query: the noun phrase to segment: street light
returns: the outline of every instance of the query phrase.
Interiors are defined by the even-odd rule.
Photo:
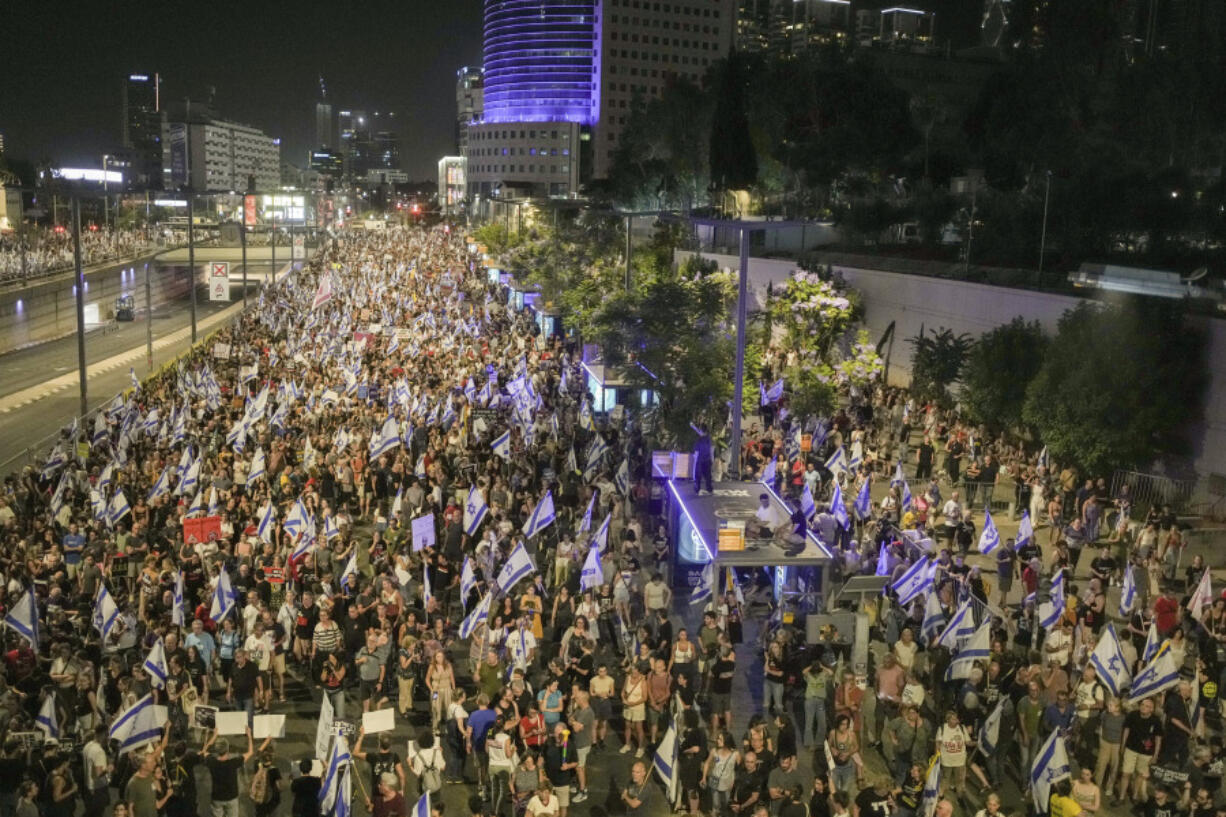
[[[1048,169],[1045,173],[1045,190],[1041,236],[1040,252],[1038,264],[1038,271],[1040,278],[1043,270],[1048,213],[1048,208],[1052,173]]]
[[[113,157],[109,154],[103,154],[102,161],[104,196],[104,227],[109,229],[109,194],[107,172],[108,160]]]

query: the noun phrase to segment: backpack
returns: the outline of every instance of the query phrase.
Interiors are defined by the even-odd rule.
[[[420,752],[417,753],[417,757],[422,763],[422,770],[419,776],[420,785],[422,790],[432,794],[438,792],[442,787],[442,779],[440,771],[434,764],[433,761],[435,754],[432,750],[430,757],[432,762],[425,762],[425,756]]]
[[[261,764],[253,776],[250,785],[250,794],[252,801],[256,804],[264,804],[268,802],[270,798],[270,789],[268,783],[268,767]]]

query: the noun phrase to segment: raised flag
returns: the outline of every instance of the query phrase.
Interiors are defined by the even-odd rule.
[[[468,639],[476,630],[479,625],[488,619],[492,600],[494,595],[492,591],[486,593],[462,622],[459,628],[459,638]]]
[[[1020,551],[1025,544],[1031,541],[1034,535],[1032,523],[1027,510],[1023,510],[1019,523],[1018,531],[1015,540],[1015,549]]]
[[[1000,537],[999,532],[990,514],[990,510],[985,507],[984,514],[985,518],[984,522],[984,526],[979,538],[978,545],[979,552],[982,554],[989,554],[1000,545]]]
[[[399,425],[394,416],[387,416],[381,428],[372,438],[370,448],[370,459],[375,459],[401,444],[399,429]]]
[[[332,275],[325,273],[322,276],[312,301],[312,310],[316,309],[323,305],[332,299],[333,295]]]
[[[940,635],[945,628],[946,622],[946,616],[937,593],[933,591],[928,593],[925,603],[924,615],[921,624],[921,634],[924,640],[930,644],[936,638]]]
[[[185,600],[184,576],[183,571],[179,570],[176,574],[175,585],[173,593],[172,622],[176,626],[181,627],[185,626],[184,598]]]
[[[773,457],[768,460],[763,469],[759,482],[764,484],[773,489],[776,481],[776,470],[777,468],[776,459]]]
[[[1059,622],[1060,618],[1065,612],[1066,608],[1064,588],[1064,573],[1061,567],[1052,579],[1049,600],[1039,605],[1038,614],[1040,624],[1043,628],[1049,630]]]
[[[699,576],[699,580],[691,591],[690,604],[694,605],[710,601],[713,597],[715,588],[713,563],[708,562],[703,568]]]
[[[511,435],[510,428],[492,442],[493,453],[505,461],[509,461],[511,456],[510,439]]]
[[[935,642],[935,646],[943,646],[951,650],[959,650],[976,631],[973,612],[968,600],[959,606],[941,634]]]
[[[918,595],[931,587],[934,582],[928,570],[932,560],[928,555],[924,556],[905,571],[901,577],[890,586],[898,597],[899,604],[903,606],[909,605]]]
[[[581,522],[578,533],[583,533],[591,530],[592,518],[597,495],[595,490],[590,499]]]
[[[947,668],[945,677],[946,681],[969,678],[976,661],[988,662],[991,645],[991,620],[987,616],[982,623],[959,650]]]
[[[991,757],[999,745],[999,736],[1003,715],[1005,699],[1003,695],[997,705],[981,725],[979,732],[979,748],[986,757]]]
[[[901,460],[896,463],[896,467],[890,483],[890,487],[901,486],[906,482]]]
[[[359,575],[359,570],[357,562],[357,549],[355,548],[342,571],[339,578],[340,589],[347,595],[351,594],[353,589],[350,577]]]
[[[54,691],[49,691],[41,704],[35,723],[36,728],[42,730],[48,740],[52,739],[59,740],[61,734],[56,705]]]
[[[1132,683],[1129,695],[1129,701],[1136,701],[1159,693],[1178,684],[1180,680],[1179,670],[1175,663],[1170,650],[1164,649],[1159,651],[1155,659],[1138,672]]]
[[[210,609],[210,618],[219,625],[233,610],[237,600],[237,593],[233,590],[227,570],[222,566],[219,570],[215,586]]]
[[[142,666],[149,675],[150,684],[159,689],[165,689],[169,671],[163,640],[159,637],[154,643],[146,657]]]
[[[833,484],[833,489],[831,500],[830,512],[838,523],[846,530],[850,529],[851,523],[839,484],[836,480]]]
[[[460,580],[460,595],[463,606],[467,607],[468,599],[472,591],[476,586],[476,579],[471,557],[466,556],[462,568]]]
[[[853,504],[853,510],[858,519],[862,521],[869,519],[871,515],[871,504],[870,483],[870,479],[865,479],[861,487]]]
[[[1210,577],[1210,570],[1206,567],[1195,591],[1189,599],[1187,607],[1191,616],[1199,622],[1203,619],[1205,607],[1212,605],[1213,600]]]
[[[1040,814],[1047,814],[1051,788],[1056,782],[1070,777],[1069,763],[1064,740],[1060,735],[1060,731],[1056,728],[1042,745],[1034,760],[1030,774],[1032,794],[1036,808]]]
[[[811,518],[817,511],[816,503],[807,483],[803,487],[800,497],[800,508],[806,519]]]
[[[1150,663],[1153,658],[1157,656],[1164,647],[1166,642],[1160,638],[1155,622],[1151,622],[1142,654],[1141,663],[1146,664]]]
[[[628,460],[623,459],[615,474],[614,480],[617,490],[624,496],[628,496],[629,486],[629,481]]]
[[[611,519],[611,511],[605,518],[592,537],[591,546],[602,554],[606,552],[608,548],[608,538]]]
[[[31,647],[37,652],[39,645],[39,612],[32,584],[30,585],[15,604],[7,612],[4,619],[4,624],[30,643]]]
[[[335,734],[332,739],[325,765],[325,770],[319,793],[320,810],[321,814],[330,814],[336,809],[338,802],[343,798],[342,785],[342,778],[351,764],[351,756],[347,740],[343,734]]]
[[[841,473],[845,473],[848,469],[847,459],[844,448],[841,444],[825,462],[825,468],[833,475],[836,480]]]
[[[531,539],[555,521],[555,509],[551,491],[547,491],[544,497],[539,501],[531,514],[524,524],[522,529],[526,538]]]
[[[108,522],[112,527],[118,524],[131,510],[122,489],[121,488],[116,490],[110,501],[107,511]]]
[[[604,578],[599,549],[593,544],[589,549],[580,576],[581,591],[586,592],[604,583]]]
[[[275,522],[276,518],[275,509],[270,501],[262,510],[260,520],[257,527],[257,535],[260,540],[266,542],[272,542],[275,530]]]
[[[465,504],[463,518],[464,530],[467,535],[471,537],[475,536],[478,530],[488,514],[488,505],[477,487],[473,484],[469,490]]]
[[[669,727],[660,742],[657,746],[653,756],[653,767],[665,786],[669,804],[676,802],[680,785],[679,772],[679,749],[676,731],[674,722],[670,721]]]
[[[264,477],[266,473],[266,458],[265,453],[262,447],[257,447],[252,459],[252,463],[247,476],[246,483],[247,487],[251,487],[259,479]]]
[[[95,599],[92,617],[92,625],[98,630],[104,641],[109,638],[120,613],[118,606],[104,584],[100,584]]]
[[[1119,606],[1119,616],[1124,617],[1129,616],[1135,604],[1138,590],[1133,570],[1133,565],[1130,561],[1125,568]]]
[[[1113,697],[1120,697],[1131,682],[1131,678],[1114,625],[1109,622],[1102,632],[1090,657],[1090,663]]]
[[[498,587],[503,594],[508,594],[512,587],[523,578],[536,572],[535,565],[521,542],[513,550],[499,573],[497,580]]]
[[[940,795],[940,774],[941,770],[940,755],[936,754],[930,759],[922,793],[920,814],[924,817],[933,817]]]
[[[901,504],[903,512],[911,510],[912,505],[912,495],[909,488],[909,485],[904,479],[902,483]]]

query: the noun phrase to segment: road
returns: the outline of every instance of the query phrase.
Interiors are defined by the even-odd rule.
[[[0,473],[5,475],[20,462],[27,449],[42,443],[70,422],[79,409],[77,344],[75,335],[0,355]],[[146,314],[142,307],[134,321],[115,324],[114,329],[89,331],[86,341],[88,404],[93,409],[130,385],[129,366],[141,377],[150,372],[146,357]],[[190,301],[184,299],[153,309],[154,370],[184,351],[190,346]],[[237,311],[241,303],[238,287],[233,290],[234,303],[209,302],[204,286],[197,290],[197,316],[198,336],[206,333]],[[250,272],[253,279],[263,278],[264,268],[253,265]],[[253,297],[258,289],[253,282],[249,287]],[[20,461],[7,465],[14,457]]]

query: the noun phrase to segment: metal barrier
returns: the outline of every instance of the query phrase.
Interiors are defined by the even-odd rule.
[[[1117,496],[1122,486],[1127,485],[1132,498],[1133,516],[1139,511],[1145,511],[1156,505],[1169,505],[1176,512],[1186,509],[1191,501],[1196,485],[1196,480],[1177,480],[1162,475],[1148,474],[1132,471],[1116,470],[1112,476],[1111,492],[1112,496]]]

